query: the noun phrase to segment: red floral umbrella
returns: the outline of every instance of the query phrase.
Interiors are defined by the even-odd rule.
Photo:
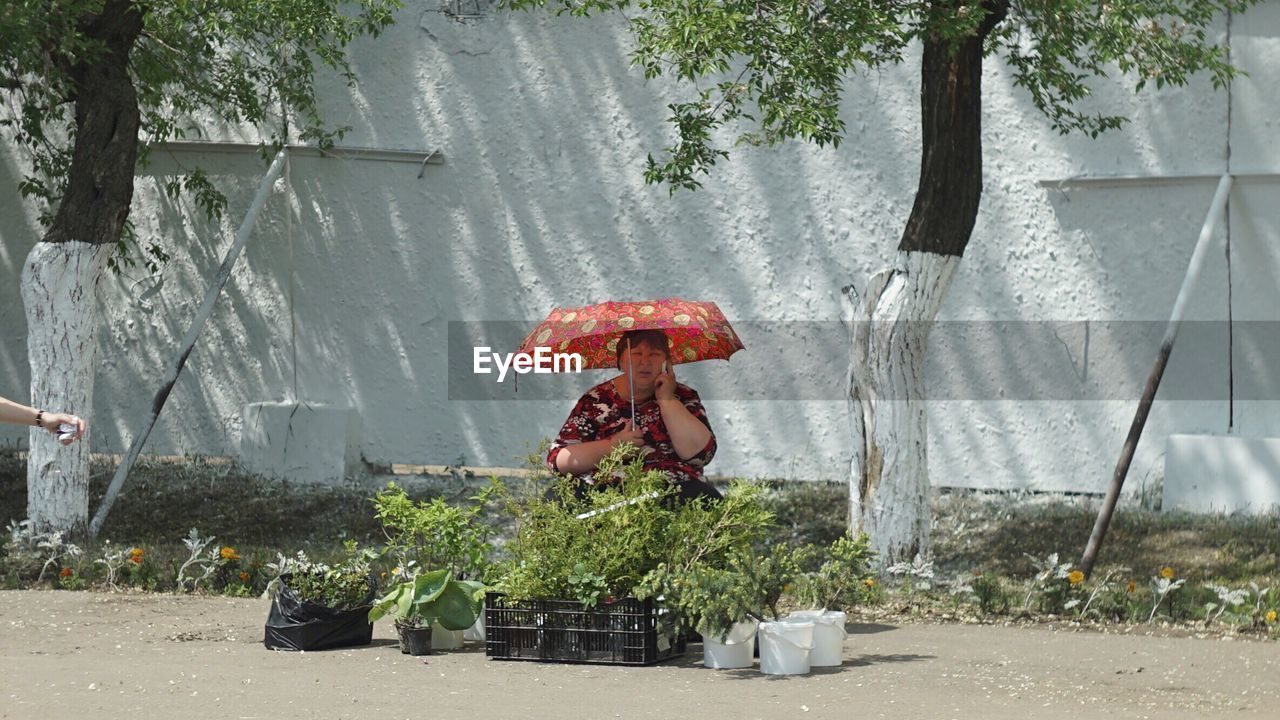
[[[709,359],[727,359],[744,346],[715,302],[694,302],[673,297],[659,300],[636,302],[608,302],[577,308],[555,308],[522,342],[518,352],[531,354],[539,347],[550,348],[553,352],[576,353],[582,357],[584,368],[616,368],[616,347],[623,333],[634,330],[660,330],[667,334],[672,361],[677,364]]]

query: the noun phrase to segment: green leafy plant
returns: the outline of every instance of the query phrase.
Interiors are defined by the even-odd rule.
[[[634,448],[622,447],[601,461],[598,476],[620,475],[620,481],[578,498],[569,478],[560,478],[550,498],[539,495],[509,502],[508,510],[516,519],[515,536],[504,546],[499,589],[516,600],[576,597],[581,587],[616,597],[631,596],[647,574],[662,565],[683,571],[696,565],[721,566],[733,551],[758,544],[771,527],[772,515],[761,505],[761,488],[746,482],[733,482],[720,502],[693,501],[681,503],[671,501],[674,489],[661,473],[645,471]]]
[[[745,549],[731,554],[720,565],[696,564],[681,568],[673,568],[664,564],[649,573],[637,591],[637,595],[643,597],[662,597],[667,605],[677,611],[683,625],[693,628],[707,637],[724,638],[736,623],[749,619],[763,620],[780,616],[779,603],[789,584],[800,572],[796,560],[796,551],[780,547],[767,554],[756,555]]]
[[[990,615],[1002,614],[1008,612],[1011,603],[1009,593],[1005,591],[998,576],[990,571],[975,576],[969,584],[972,589],[973,598],[982,613]]]
[[[791,594],[799,606],[816,609],[846,609],[852,606],[864,587],[864,581],[871,576],[871,566],[875,553],[870,547],[868,536],[864,532],[855,538],[848,535],[836,539],[824,552],[825,558],[816,569],[798,574]]]
[[[482,517],[486,506],[505,491],[502,484],[495,477],[464,505],[453,505],[439,497],[426,501],[417,501],[407,496],[403,489],[392,483],[373,498],[376,518],[381,522],[386,539],[386,552],[397,565],[409,571],[447,568],[452,574],[481,579],[488,577],[491,567],[489,557],[493,549],[491,540],[496,530]]]
[[[589,572],[581,562],[575,565],[573,574],[569,576],[568,581],[571,588],[572,597],[580,602],[585,607],[592,608],[598,605],[601,594],[607,594],[608,589],[603,576]]]
[[[484,585],[475,581],[454,579],[449,569],[438,569],[397,584],[385,595],[377,600],[369,612],[369,622],[375,622],[390,613],[399,627],[430,627],[435,621],[446,630],[464,630],[475,624],[483,602]]]
[[[347,558],[342,563],[335,565],[311,561],[304,552],[300,551],[292,558],[280,554],[276,563],[266,565],[277,574],[268,586],[268,592],[272,592],[282,584],[292,589],[300,599],[338,610],[348,610],[364,606],[376,588],[371,569],[371,563],[377,553],[369,549],[360,549],[354,540],[344,543]]]
[[[9,539],[5,553],[6,564],[10,565],[20,574],[34,573],[37,567],[39,572],[34,582],[39,583],[43,581],[47,572],[78,560],[84,553],[76,544],[67,541],[62,531],[40,532],[35,531],[30,520],[24,520],[20,522],[12,522],[8,525]]]

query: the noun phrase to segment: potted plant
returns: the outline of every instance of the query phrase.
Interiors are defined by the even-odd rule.
[[[393,614],[402,652],[413,655],[427,655],[432,648],[433,625],[449,631],[460,631],[473,626],[481,609],[485,586],[475,581],[455,579],[447,568],[424,573],[395,585],[381,598],[376,601],[368,613],[368,621],[372,623],[388,614]]]
[[[486,506],[506,490],[496,478],[491,478],[490,484],[462,504],[452,504],[439,497],[428,500],[414,500],[393,482],[373,498],[376,518],[381,522],[386,540],[384,553],[389,562],[398,568],[398,574],[410,578],[428,571],[447,570],[451,578],[483,583],[490,580],[493,526],[482,517]],[[462,646],[464,630],[470,629],[477,639],[483,640],[483,621],[480,617],[468,628],[455,629],[438,626],[431,639],[435,650]]]
[[[376,554],[369,550],[359,550],[353,540],[346,544],[347,559],[336,565],[312,561],[301,551],[291,558],[280,555],[277,562],[267,565],[277,573],[266,589],[273,602],[265,625],[264,644],[268,649],[307,651],[368,644],[372,637],[372,626],[366,617],[376,594],[376,585],[370,565]]]
[[[609,486],[583,494],[574,493],[573,482],[563,478],[550,497],[538,495],[509,503],[509,513],[516,518],[516,534],[505,546],[498,593],[490,593],[486,610],[489,639],[486,649],[491,658],[618,664],[652,664],[683,652],[680,611],[662,594],[662,568],[715,567],[723,564],[734,548],[757,543],[773,519],[760,501],[761,488],[747,483],[734,483],[721,502],[673,502],[669,497],[675,490],[661,473],[646,471],[633,452],[621,447],[600,463],[597,475],[620,478]]]
[[[777,550],[756,554],[749,548],[742,548],[732,554],[721,563],[713,565],[700,563],[681,568],[660,567],[646,578],[645,593],[662,595],[703,638],[704,666],[717,669],[743,668],[752,666],[754,643],[762,623],[770,622],[779,617],[778,605],[785,588],[797,573],[793,552]]]
[[[837,538],[819,559],[816,553],[802,551],[799,565],[812,558],[820,560],[820,564],[808,571],[799,573],[793,585],[792,597],[802,610],[791,613],[792,618],[812,620],[815,624],[810,664],[814,667],[840,666],[843,662],[843,646],[846,635],[845,625],[847,616],[843,609],[851,605],[871,574],[870,567],[874,555],[865,532],[854,538],[847,535]]]

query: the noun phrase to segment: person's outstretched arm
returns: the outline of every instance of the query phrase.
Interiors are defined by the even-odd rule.
[[[45,412],[13,402],[0,396],[0,422],[19,425],[38,426],[56,435],[59,431],[59,424],[68,424],[76,427],[75,433],[61,442],[65,445],[77,440],[83,435],[86,425],[84,421],[76,416],[64,413]]]

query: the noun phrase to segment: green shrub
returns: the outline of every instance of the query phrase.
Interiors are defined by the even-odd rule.
[[[407,577],[418,572],[446,569],[455,575],[463,575],[476,579],[486,579],[490,573],[494,528],[481,517],[486,505],[504,492],[503,485],[495,478],[464,505],[453,505],[438,497],[427,501],[417,501],[407,496],[403,489],[391,483],[373,498],[376,518],[381,522],[386,538],[386,553]]]
[[[761,504],[759,487],[745,482],[733,482],[722,501],[712,503],[702,499],[681,503],[673,502],[674,489],[661,472],[645,471],[634,448],[619,448],[600,462],[598,476],[619,472],[621,479],[607,487],[575,497],[573,479],[560,478],[550,499],[538,496],[508,503],[509,510],[516,518],[515,536],[503,547],[499,588],[516,600],[571,597],[598,592],[619,597],[632,595],[648,573],[661,566],[684,569],[698,565],[723,567],[733,551],[754,546],[765,536],[773,517]]]

